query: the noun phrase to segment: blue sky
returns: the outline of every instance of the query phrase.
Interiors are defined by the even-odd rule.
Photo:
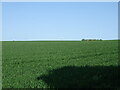
[[[2,41],[2,3],[0,1],[0,21],[1,19],[0,24],[0,41]],[[1,42],[0,44],[1,46]]]
[[[5,3],[5,1],[2,5],[3,25],[3,40],[52,40],[80,40],[84,38],[101,39],[107,40],[116,39],[118,38],[118,3],[116,2],[46,2],[38,2],[34,3],[32,2],[9,2]]]

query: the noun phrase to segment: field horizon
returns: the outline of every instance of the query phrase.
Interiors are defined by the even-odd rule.
[[[25,42],[30,41],[34,41],[32,42],[37,41],[82,41],[82,39],[78,40],[2,40],[3,42],[6,41],[27,41]],[[101,41],[119,41],[120,39],[105,39],[107,40],[102,39]],[[99,41],[101,40],[97,40],[95,41]]]
[[[5,2],[1,3],[2,7],[2,26],[3,30],[0,42],[1,42],[0,48],[2,49],[0,54],[1,56],[2,76],[2,89],[15,88],[75,88],[105,88],[120,89],[120,84],[118,83],[119,65],[118,61],[120,52],[119,51],[119,47],[120,39],[118,33],[118,14],[119,2],[72,2],[68,0],[68,2]]]

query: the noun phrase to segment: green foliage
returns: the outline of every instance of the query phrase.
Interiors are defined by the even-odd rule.
[[[80,41],[13,41],[15,42],[5,41],[3,42],[2,53],[2,68],[3,76],[2,78],[3,88],[48,88],[69,87],[116,87],[117,74],[115,70],[116,70],[118,63],[118,41],[116,40],[114,41],[101,41],[103,42],[97,41],[84,42]],[[66,77],[66,81],[62,79]],[[71,71],[71,76],[69,76]],[[65,68],[65,67],[69,67],[70,68]],[[72,80],[71,82],[69,81]]]

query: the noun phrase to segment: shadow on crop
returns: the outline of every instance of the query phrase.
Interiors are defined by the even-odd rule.
[[[89,66],[80,67],[74,66],[66,66],[59,68],[49,71],[48,74],[37,77],[37,80],[41,80],[45,82],[50,88],[113,88],[120,87],[120,85],[118,85],[118,67],[110,66],[97,66],[93,67]]]

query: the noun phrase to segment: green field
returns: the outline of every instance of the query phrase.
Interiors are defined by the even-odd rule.
[[[109,40],[107,41],[3,41],[2,44],[2,71],[3,75],[2,78],[2,82],[3,88],[59,88],[63,87],[65,88],[70,87],[81,88],[85,87],[87,88],[94,87],[98,88],[99,87],[109,88],[114,87],[119,87],[117,83],[118,74],[117,70],[118,62],[118,41],[116,40]]]

